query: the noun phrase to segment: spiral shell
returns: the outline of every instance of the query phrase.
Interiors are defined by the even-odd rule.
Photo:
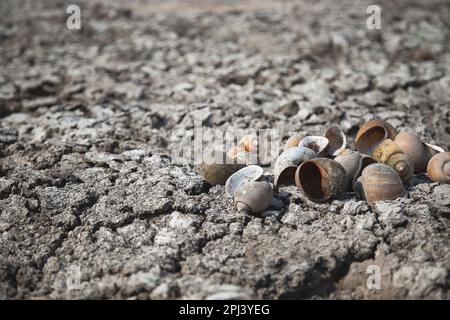
[[[298,166],[302,163],[317,157],[317,153],[308,148],[300,147],[294,147],[284,151],[277,159],[274,165],[274,185],[277,186],[281,184],[288,185],[295,183],[295,172]]]
[[[361,198],[365,199],[369,203],[374,203],[378,201],[393,200],[402,197],[406,194],[406,190],[400,177],[394,169],[384,164],[377,163],[375,164],[371,164],[363,170],[355,185],[355,190]]]
[[[346,193],[348,178],[345,169],[336,161],[326,158],[317,158],[305,162],[298,167],[295,174],[295,181],[298,188],[311,200],[321,202],[341,197]]]
[[[376,147],[373,153],[373,158],[379,162],[387,165],[395,169],[396,172],[400,175],[403,180],[408,180],[411,176],[413,172],[413,165],[411,161],[402,151],[399,147],[393,140],[389,139],[385,139]]]
[[[428,162],[431,158],[432,154],[431,152],[431,148],[424,144],[421,140],[418,135],[412,132],[401,132],[395,137],[394,141],[399,147],[402,151],[411,161],[413,165],[415,173],[421,172],[425,170],[427,166]]]
[[[253,182],[248,182],[240,186],[235,195],[234,201],[239,210],[245,211],[247,212],[258,213],[263,211],[269,207],[272,201],[273,195],[273,189],[270,183],[263,181],[251,181]]]
[[[379,119],[375,119],[368,122],[363,125],[358,131],[356,137],[356,147],[357,151],[363,154],[371,155],[375,149],[383,140],[388,139],[394,139],[397,134],[397,130],[391,125],[387,122]]]
[[[427,173],[429,177],[432,181],[444,183],[449,184],[450,182],[450,152],[443,152],[434,155],[430,160],[427,167]]]
[[[239,187],[245,183],[258,180],[262,176],[263,172],[263,168],[259,166],[255,165],[251,165],[241,169],[237,171],[228,178],[225,184],[225,191],[228,197],[233,198],[235,194]]]

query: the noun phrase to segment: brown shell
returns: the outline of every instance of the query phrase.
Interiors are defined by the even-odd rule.
[[[413,165],[415,174],[416,173],[425,171],[429,160],[430,160],[432,155],[429,148],[422,142],[418,135],[412,132],[399,132],[394,141],[402,151],[411,161]]]
[[[229,158],[223,151],[215,150],[214,154],[206,153],[203,158],[203,163],[196,166],[199,173],[210,185],[218,185],[216,184],[224,185],[229,177],[234,173],[245,166],[245,163],[243,163],[238,160]]]
[[[304,162],[298,167],[295,174],[295,181],[298,188],[311,200],[321,202],[342,197],[346,192],[348,180],[346,170],[337,162],[327,158],[318,158]]]
[[[373,152],[373,158],[379,162],[383,164],[389,165],[390,167],[394,168],[403,180],[407,180],[412,176],[413,170],[413,165],[410,159],[405,155],[397,144],[393,140],[389,139],[385,139],[380,143],[378,145]]]
[[[391,125],[387,122],[379,119],[375,119],[368,122],[363,125],[358,131],[356,137],[356,147],[357,151],[363,154],[372,155],[373,151],[383,140],[388,139],[394,139],[397,134],[397,130]]]
[[[297,147],[302,139],[304,138],[304,135],[302,134],[296,134],[290,137],[289,137],[285,144],[284,149],[285,150],[286,150],[290,148]]]
[[[430,160],[427,167],[427,173],[429,177],[432,181],[444,183],[449,184],[450,182],[450,152],[441,152],[433,156]]]
[[[341,151],[345,149],[347,143],[345,134],[344,133],[339,127],[335,126],[331,126],[331,127],[327,129],[325,133],[325,137],[329,140],[328,150],[327,151],[329,156],[337,156]]]
[[[355,187],[355,191],[364,199],[369,203],[374,203],[378,201],[393,200],[402,197],[406,194],[406,189],[400,177],[394,169],[384,164],[376,163],[368,166],[364,169]]]
[[[377,161],[371,157],[366,155],[363,155],[357,152],[347,152],[339,154],[334,160],[339,163],[343,166],[347,173],[348,179],[348,188],[351,189],[359,176],[361,175],[363,169],[367,166],[373,163],[376,163]]]

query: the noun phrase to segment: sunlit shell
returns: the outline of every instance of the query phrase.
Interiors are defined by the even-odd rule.
[[[339,155],[341,151],[345,149],[347,143],[346,141],[346,137],[344,133],[340,128],[336,126],[331,126],[333,127],[328,128],[326,132],[325,131],[325,136],[329,141],[328,149],[327,151],[329,155],[334,156],[335,156]]]
[[[397,130],[391,125],[387,122],[379,119],[375,119],[368,122],[363,125],[358,131],[356,137],[356,147],[357,151],[363,154],[371,155],[375,149],[383,140],[388,139],[394,139],[397,134]]]
[[[235,194],[239,187],[245,183],[258,180],[262,176],[263,172],[263,168],[259,166],[255,165],[250,165],[239,170],[229,177],[225,185],[225,190],[228,197],[232,198]]]
[[[252,181],[244,184],[240,186],[236,192],[235,196],[234,201],[238,209],[244,211],[254,213],[259,213],[263,211],[269,207],[272,201],[273,193],[273,189],[270,183],[263,181]]]
[[[275,186],[282,185],[280,184],[289,185],[295,183],[295,172],[298,166],[302,163],[317,157],[317,153],[312,150],[308,148],[302,147],[294,147],[284,151],[277,159],[274,165],[274,182]]]

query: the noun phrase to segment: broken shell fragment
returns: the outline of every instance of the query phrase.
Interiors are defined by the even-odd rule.
[[[356,147],[357,151],[363,154],[371,155],[375,149],[383,140],[388,139],[394,139],[397,134],[397,130],[391,125],[387,122],[379,119],[375,119],[368,122],[363,125],[358,131],[356,137]]]
[[[358,178],[361,174],[363,169],[370,164],[378,162],[376,160],[369,156],[361,154],[357,152],[349,152],[343,153],[341,152],[334,160],[339,163],[343,166],[347,173],[348,179],[348,188],[351,189]]]
[[[397,144],[393,140],[389,139],[385,139],[376,147],[373,153],[373,158],[379,162],[387,165],[393,168],[400,176],[403,180],[407,180],[411,177],[414,168],[412,163],[410,159],[405,155]]]
[[[345,149],[346,145],[346,137],[344,133],[340,128],[336,126],[332,126],[325,132],[325,136],[329,141],[328,149],[327,151],[329,155],[333,156],[337,156],[341,151]]]
[[[210,185],[225,184],[228,178],[234,173],[245,166],[245,165],[242,161],[230,159],[222,150],[217,149],[212,152],[205,153],[202,164],[196,166],[199,173]]]
[[[450,184],[450,152],[443,152],[435,155],[431,158],[428,164],[427,169],[427,173],[429,177],[432,181]]]
[[[342,197],[347,189],[348,176],[342,165],[335,161],[327,158],[317,158],[305,162],[298,167],[295,176],[295,181],[298,188],[311,200],[321,202]]]
[[[244,211],[254,213],[258,213],[263,211],[269,207],[271,203],[273,195],[273,189],[270,183],[263,181],[252,181],[244,184],[240,186],[235,195],[234,201],[238,209]]]
[[[438,153],[444,152],[446,151],[442,148],[436,145],[431,144],[427,143],[425,143],[425,144],[428,149],[428,150],[431,154],[431,156],[433,156]]]
[[[314,151],[320,156],[326,156],[328,151],[329,140],[325,137],[319,136],[306,136],[299,142],[298,147],[303,147],[308,148]]]
[[[378,201],[393,200],[402,197],[406,194],[406,190],[400,177],[394,169],[384,164],[376,163],[368,166],[363,170],[361,176],[359,177],[355,186],[355,190],[361,198],[366,200],[369,203],[373,203]]]
[[[255,165],[251,165],[241,169],[237,171],[228,178],[225,184],[225,191],[228,197],[233,198],[235,194],[239,187],[245,183],[258,180],[262,176],[263,172],[263,168],[259,166]]]
[[[277,159],[274,165],[274,185],[277,186],[282,184],[285,185],[290,185],[295,183],[295,172],[297,168],[300,164],[304,162],[318,157],[317,153],[312,150],[308,148],[302,147],[294,147],[284,151]]]
[[[401,132],[395,137],[394,141],[402,151],[411,161],[413,165],[415,173],[424,171],[432,155],[430,149],[421,140],[418,135],[412,132]]]

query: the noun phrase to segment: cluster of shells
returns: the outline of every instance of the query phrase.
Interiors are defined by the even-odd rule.
[[[241,210],[256,213],[262,212],[270,206],[275,188],[285,185],[295,185],[307,197],[313,201],[322,202],[342,198],[346,192],[354,192],[369,203],[386,200],[393,200],[406,195],[406,186],[413,175],[425,171],[433,182],[450,183],[450,152],[446,152],[440,147],[423,142],[418,135],[411,131],[398,132],[392,125],[385,121],[377,119],[365,123],[356,134],[356,150],[347,149],[346,135],[336,125],[327,129],[323,136],[304,136],[298,133],[288,139],[282,152],[275,161],[273,169],[273,184],[263,178],[263,167],[271,163],[264,158],[263,146],[259,145],[257,137],[253,135],[244,136],[237,145],[233,146],[227,153],[220,154],[220,164],[212,158],[198,167],[200,173],[210,185],[224,184],[227,196],[234,199],[236,206]]]

